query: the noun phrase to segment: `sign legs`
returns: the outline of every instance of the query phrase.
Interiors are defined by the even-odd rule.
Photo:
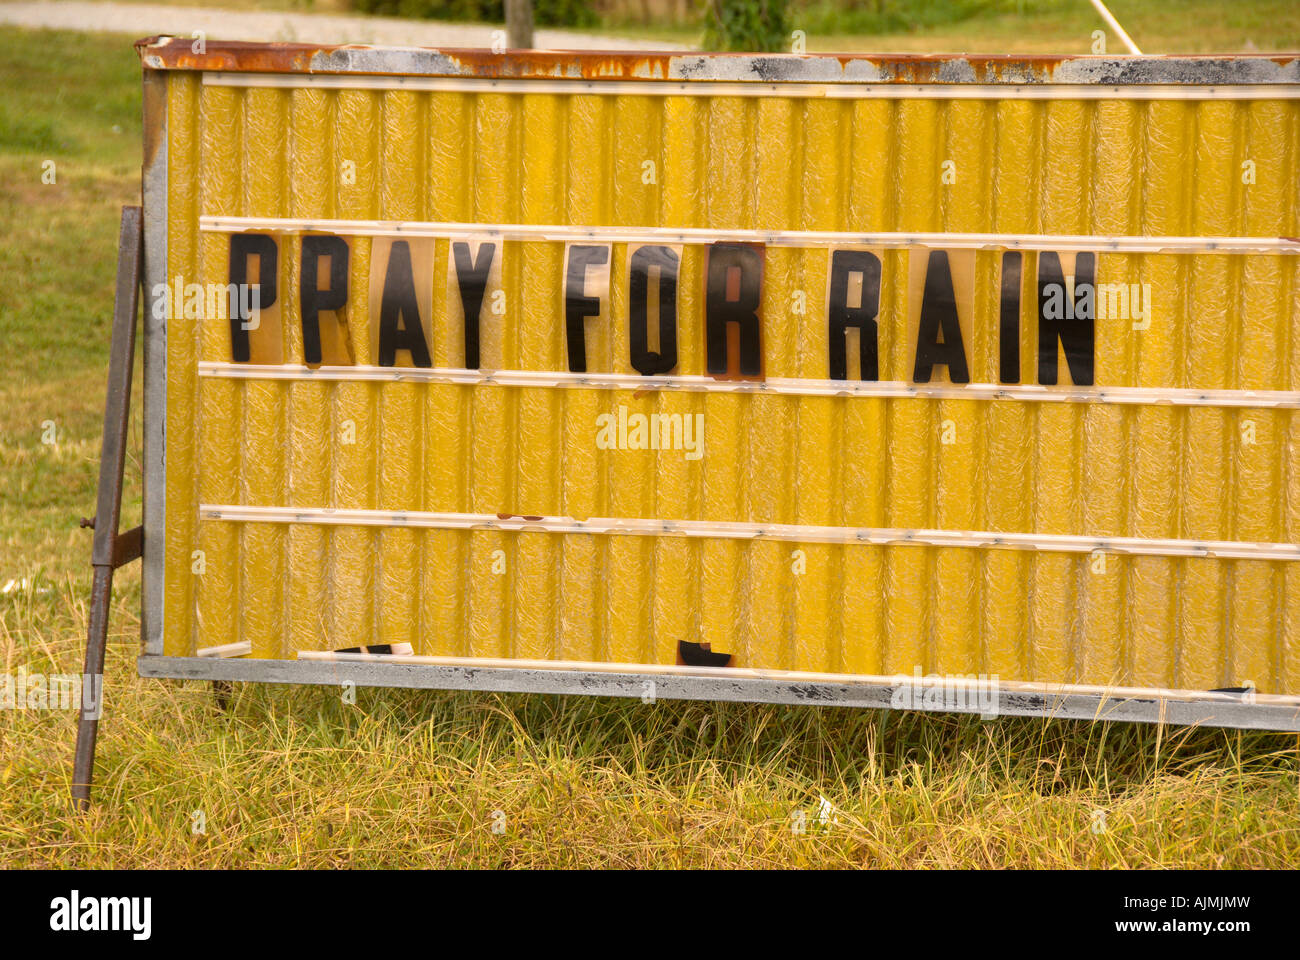
[[[113,327],[95,518],[88,525],[95,527],[91,561],[94,572],[82,687],[89,686],[89,695],[83,692],[75,755],[71,794],[76,812],[85,812],[89,807],[98,725],[103,706],[103,674],[113,572],[116,568],[142,557],[143,531],[140,527],[118,534],[130,407],[137,318],[143,254],[142,214],[139,206],[122,207]]]

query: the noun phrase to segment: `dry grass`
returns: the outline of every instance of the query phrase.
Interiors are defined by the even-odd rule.
[[[12,867],[455,866],[782,867],[1287,867],[1300,862],[1300,744],[1295,736],[1011,719],[997,720],[810,708],[362,690],[353,706],[329,688],[236,687],[229,712],[218,710],[208,685],[143,680],[134,675],[139,599],[139,568],[126,568],[117,578],[94,810],[82,820],[70,815],[67,802],[75,724],[72,711],[0,710],[0,865]],[[27,577],[30,585],[0,597],[0,665],[4,672],[78,672],[86,622],[89,538],[75,520],[92,509],[118,205],[133,199],[139,145],[136,65],[128,47],[101,39],[0,30],[0,74],[7,99],[0,122],[0,321],[8,366],[0,388],[0,584]],[[41,161],[50,156],[60,165],[59,185],[40,185]],[[130,513],[138,515],[138,464],[130,465]],[[42,421],[58,424],[58,444],[40,443]],[[816,812],[824,796],[838,821],[821,825]],[[193,832],[195,810],[204,813],[205,833]]]
[[[293,866],[656,867],[1294,867],[1300,840],[1296,737],[1011,719],[996,721],[831,709],[361,690],[354,706],[324,688],[238,686],[227,713],[217,707],[207,684],[145,681],[132,674],[133,588],[117,604],[113,645],[94,810],[82,821],[69,814],[66,802],[75,720],[71,712],[6,711],[0,715],[0,862],[14,866],[161,867]],[[3,657],[34,670],[73,669],[85,617],[84,582],[67,581],[45,600],[24,593],[4,610]],[[817,819],[822,797],[835,808],[830,825]],[[1099,810],[1105,812],[1105,832],[1094,832]],[[206,832],[193,832],[199,810]]]

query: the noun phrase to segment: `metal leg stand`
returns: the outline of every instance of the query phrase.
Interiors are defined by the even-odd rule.
[[[89,809],[99,717],[103,706],[103,675],[113,570],[142,556],[143,532],[141,526],[118,535],[129,415],[143,251],[142,216],[138,205],[122,208],[114,315],[95,519],[82,525],[94,526],[92,565],[94,571],[83,681],[92,685],[90,698],[83,695],[75,755],[71,798],[78,813]]]

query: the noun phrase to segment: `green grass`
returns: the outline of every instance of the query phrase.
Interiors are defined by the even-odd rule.
[[[895,28],[890,20],[880,32],[856,29],[852,18],[838,17],[813,7],[804,14],[794,14],[794,27],[799,27],[804,16],[810,50],[1067,54],[1092,53],[1093,31],[1106,30],[1106,52],[1120,54],[1127,52],[1116,34],[1108,30],[1087,0],[992,0],[983,3],[964,0],[951,4],[924,3],[916,6],[929,15],[915,17],[912,27]],[[1291,0],[1252,0],[1243,3],[1220,0],[1109,0],[1107,6],[1145,54],[1283,50],[1300,50],[1300,7]],[[942,11],[962,18],[944,21]],[[904,14],[914,5],[896,4]],[[844,7],[840,2],[827,7]]]
[[[791,27],[805,31],[808,51],[855,52],[1083,54],[1092,52],[1092,32],[1106,27],[1087,0],[857,0],[811,0],[792,4]],[[1290,0],[1109,0],[1108,6],[1143,51],[1152,54],[1300,50],[1300,5]],[[645,6],[640,1],[627,3],[622,14],[614,7],[603,26],[570,29],[580,32],[617,35],[698,46],[702,32],[700,23],[674,24],[655,3],[650,23],[640,23]],[[174,0],[175,5],[339,14],[352,13],[348,0]],[[1107,50],[1112,53],[1126,52],[1117,36],[1107,30]]]
[[[1094,30],[1106,32],[1106,51],[1113,55],[1127,52],[1116,34],[1109,30],[1086,0],[1025,0],[1019,13],[1014,2],[990,3],[962,19],[942,19],[939,15],[918,18],[913,26],[900,28],[887,20],[880,29],[865,29],[862,22],[835,12],[834,4],[792,11],[791,28],[804,30],[808,52],[1029,54],[1092,54]],[[1248,3],[1219,0],[1113,0],[1107,4],[1144,54],[1230,53],[1300,50],[1300,6],[1290,0],[1252,0]],[[658,40],[697,44],[700,31],[684,27],[648,30]],[[980,4],[959,4],[952,12],[967,12]],[[942,10],[942,6],[931,4],[926,8]]]
[[[336,689],[236,686],[230,712],[219,711],[206,684],[141,680],[133,672],[139,626],[139,574],[137,566],[120,571],[115,589],[95,807],[85,819],[70,816],[67,799],[76,719],[72,712],[0,710],[0,866],[173,867],[282,866],[498,866],[1267,867],[1294,866],[1300,857],[1300,744],[1295,736],[1008,718],[997,720],[831,709],[365,690],[348,706]],[[0,387],[0,583],[27,577],[32,585],[0,597],[0,665],[4,672],[79,672],[86,625],[89,536],[75,521],[92,510],[119,206],[138,197],[138,66],[121,38],[26,33],[0,29],[5,136],[0,142],[0,324],[7,366]],[[139,514],[139,467],[128,465],[129,523]],[[835,807],[838,824],[820,825],[815,813],[823,796]],[[41,184],[42,161],[55,159],[59,182]],[[45,420],[57,423],[57,444],[40,442]],[[194,833],[195,811],[203,811],[206,832]]]

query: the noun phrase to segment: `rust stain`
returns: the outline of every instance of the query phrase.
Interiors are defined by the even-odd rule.
[[[671,60],[680,54],[612,51],[587,51],[568,53],[528,50],[511,50],[501,54],[485,49],[453,49],[423,48],[432,53],[440,53],[462,70],[448,75],[470,75],[488,78],[567,77],[578,79],[618,78],[639,79],[668,79]],[[134,45],[146,68],[161,69],[304,73],[321,72],[312,67],[318,59],[339,52],[383,49],[364,45],[316,45],[297,43],[262,43],[238,41],[207,41],[204,53],[194,53],[191,39],[156,36],[139,40]]]
[[[943,74],[955,63],[964,63],[970,67],[970,82],[1000,81],[1005,77],[1043,82],[1051,79],[1062,65],[1082,58],[1077,56],[1055,55],[994,55],[960,56],[937,54],[902,54],[885,57],[873,56],[858,57],[842,55],[838,58],[843,68],[854,62],[869,62],[879,70],[888,82],[919,83],[955,83],[964,81]]]
[[[430,57],[418,72],[422,75],[498,79],[537,78],[656,80],[687,81],[694,66],[705,60],[728,76],[731,61],[743,65],[735,74],[739,81],[770,82],[798,78],[800,64],[834,62],[842,79],[853,69],[869,66],[877,76],[869,82],[910,84],[1013,83],[1050,83],[1065,65],[1123,61],[1148,65],[1164,60],[1191,63],[1265,62],[1288,69],[1296,63],[1296,55],[1263,54],[1223,56],[1193,55],[1111,58],[1082,55],[1047,55],[849,54],[762,55],[691,52],[510,50],[500,54],[487,49],[419,48]],[[204,53],[194,53],[191,39],[156,35],[135,43],[145,69],[285,73],[352,73],[382,75],[409,74],[410,60],[364,57],[367,52],[385,49],[364,45],[329,45],[208,41]]]
[[[515,50],[500,54],[484,49],[457,49],[443,51],[449,59],[475,76],[491,78],[565,77],[587,79],[611,78],[634,79],[669,79],[671,60],[680,54],[607,51],[595,51],[558,55],[554,52]]]
[[[146,72],[143,85],[143,168],[146,172],[155,164],[159,149],[163,142],[162,132],[166,106],[166,79],[163,74],[155,72]]]
[[[194,53],[192,40],[181,38],[155,36],[137,41],[135,47],[145,66],[151,67],[151,58],[159,69],[214,70],[248,72],[311,72],[312,58],[320,53],[341,48],[338,47],[291,43],[262,43],[238,41],[206,42],[204,53]]]

